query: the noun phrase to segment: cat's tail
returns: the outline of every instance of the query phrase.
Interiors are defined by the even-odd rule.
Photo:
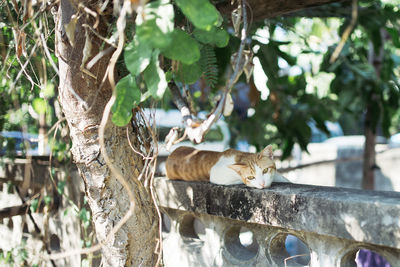
[[[290,181],[285,177],[279,173],[277,172],[275,172],[274,179],[273,178],[274,182],[292,183],[290,182],[292,181]]]

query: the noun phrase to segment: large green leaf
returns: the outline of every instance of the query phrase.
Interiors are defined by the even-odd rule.
[[[148,90],[153,98],[156,99],[161,99],[168,85],[165,75],[164,71],[159,67],[158,53],[155,53],[151,62],[148,67],[147,67],[143,73],[145,82]]]
[[[294,132],[301,148],[301,149],[307,151],[307,144],[309,143],[311,136],[311,130],[309,126],[307,124],[301,117],[302,116],[297,116],[300,118],[296,120],[295,119],[294,126],[295,127]]]
[[[120,80],[117,84],[115,89],[116,91],[116,99],[112,108],[112,121],[115,125],[120,126],[124,126],[129,123],[129,122],[132,117],[132,109],[140,103],[141,93],[136,83],[135,77],[130,74]]]
[[[46,112],[47,108],[47,101],[42,98],[35,98],[32,103],[32,106],[36,113],[40,114],[44,114]]]
[[[44,98],[48,99],[53,97],[55,94],[55,87],[53,83],[49,82],[47,82],[46,86],[42,89],[41,93],[42,93]]]
[[[175,60],[178,60],[185,64],[192,64],[200,59],[200,51],[199,46],[196,40],[195,40],[182,30],[177,28],[171,35],[172,37],[172,41],[168,47],[162,50],[163,55],[168,58]]]
[[[195,29],[193,33],[195,38],[199,41],[205,44],[211,44],[216,45],[216,46],[221,48],[227,46],[229,41],[229,34],[223,29],[215,27],[214,27],[209,31],[202,30],[198,29]]]
[[[168,46],[171,41],[170,33],[174,30],[174,12],[173,7],[168,0],[162,0],[149,3],[145,6],[143,13],[137,15],[136,24],[136,32],[138,40],[145,43],[151,47],[156,48],[163,48]]]
[[[149,20],[140,25],[137,25],[136,29],[136,33],[138,37],[138,40],[153,48],[163,48],[169,45],[171,41],[171,38],[169,34],[166,34],[161,31],[154,20]]]
[[[152,48],[144,43],[133,40],[125,49],[124,56],[124,60],[127,67],[130,72],[135,76],[139,74],[144,71],[149,64],[151,60],[152,50]]]
[[[292,138],[290,137],[286,137],[283,141],[282,149],[283,151],[281,158],[284,159],[285,159],[290,156],[292,150],[294,146],[294,142]]]
[[[217,9],[207,0],[174,0],[178,6],[182,11],[187,18],[192,22],[194,26],[200,29],[207,30],[207,31],[212,29],[212,27],[218,25],[220,20],[220,15]]]
[[[400,44],[399,31],[397,29],[389,27],[386,27],[387,32],[390,34],[394,47],[395,45],[398,48],[400,48]]]
[[[184,64],[180,64],[179,68],[176,74],[176,79],[181,82],[188,84],[192,84],[194,83],[201,77],[202,73],[201,67],[199,62],[196,62],[196,63],[189,65]]]

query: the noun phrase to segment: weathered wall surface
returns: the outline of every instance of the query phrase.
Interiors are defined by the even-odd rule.
[[[378,252],[394,266],[400,266],[400,192],[379,192],[340,188],[320,187],[306,185],[284,184],[275,184],[270,188],[262,190],[249,188],[244,186],[220,186],[207,183],[195,182],[172,181],[159,177],[155,182],[160,205],[171,221],[165,225],[164,240],[164,261],[167,266],[284,266],[285,258],[289,266],[302,266],[290,260],[285,247],[285,240],[289,233],[303,241],[310,253],[309,260],[311,266],[354,266],[355,255],[360,248],[366,248]],[[253,239],[245,246],[240,239],[243,229],[251,233]]]

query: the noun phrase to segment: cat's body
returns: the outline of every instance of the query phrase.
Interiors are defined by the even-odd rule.
[[[223,152],[219,152],[202,150],[198,150],[191,147],[180,147],[171,153],[166,162],[166,170],[168,178],[174,180],[199,181],[209,181],[216,184],[229,185],[243,183],[250,187],[262,188],[269,187],[272,182],[290,182],[285,178],[277,173],[274,161],[271,147],[267,146],[261,153],[250,153],[238,151],[233,149],[229,149]]]

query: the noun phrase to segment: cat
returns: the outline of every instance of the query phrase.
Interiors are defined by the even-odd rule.
[[[222,185],[244,184],[250,187],[254,187],[260,189],[270,187],[272,182],[291,182],[277,172],[273,156],[272,147],[269,145],[258,153],[252,153],[237,151],[239,150],[229,149],[223,152],[200,150],[190,147],[183,146],[179,147],[172,152],[167,159],[166,164],[166,174],[169,179],[174,180],[199,181],[209,181],[212,183]]]

